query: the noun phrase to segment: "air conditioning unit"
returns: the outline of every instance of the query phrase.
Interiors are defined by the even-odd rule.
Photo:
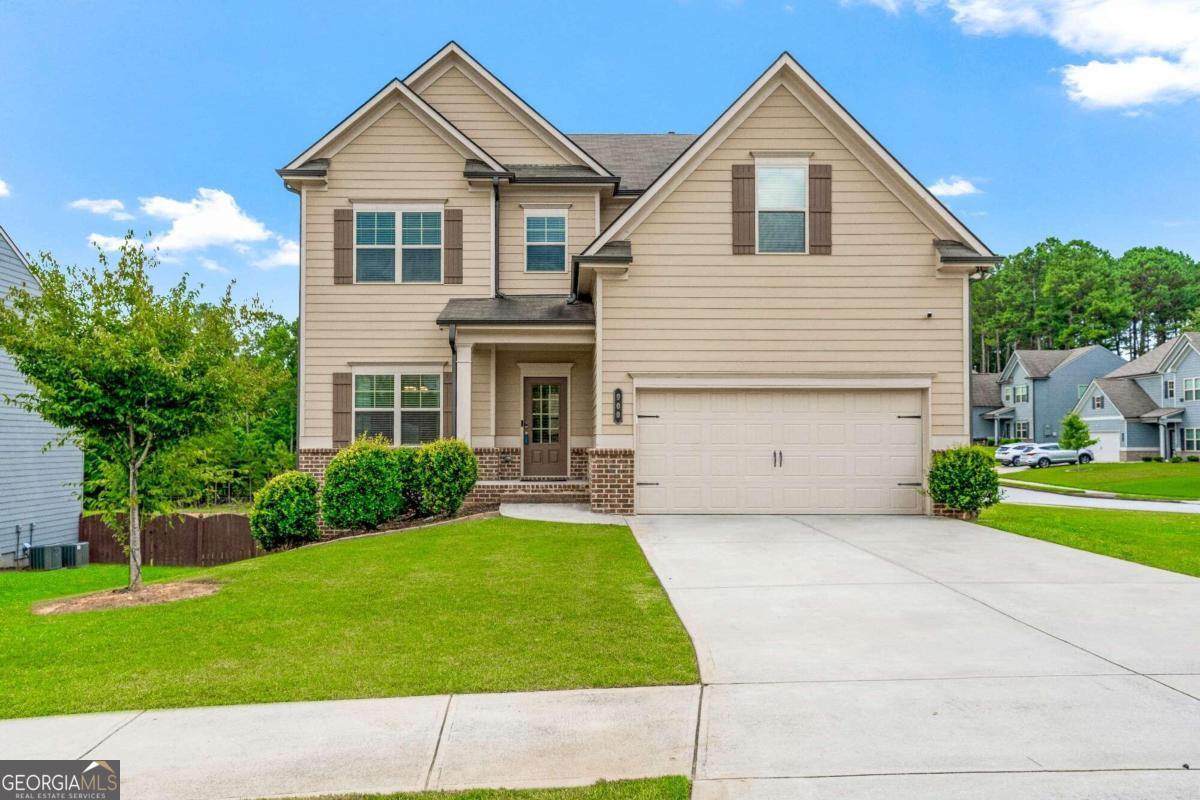
[[[28,551],[30,568],[36,570],[53,570],[62,568],[62,545],[41,545],[31,547]]]
[[[61,566],[70,568],[87,566],[89,562],[89,544],[86,542],[78,542],[73,544],[60,545],[61,551]]]

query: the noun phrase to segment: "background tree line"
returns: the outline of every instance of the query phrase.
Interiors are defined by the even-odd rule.
[[[1006,258],[991,276],[972,286],[973,368],[985,372],[1001,371],[1013,349],[1062,349],[1099,344],[1132,359],[1186,330],[1200,327],[1200,263],[1186,254],[1161,247],[1135,247],[1117,257],[1087,241],[1049,239]]]

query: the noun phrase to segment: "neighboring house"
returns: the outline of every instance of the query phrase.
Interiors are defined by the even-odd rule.
[[[1120,356],[1098,344],[1066,350],[1017,350],[1013,352],[1000,376],[1001,408],[985,413],[984,418],[992,423],[994,438],[1010,438],[1041,442],[1057,441],[1062,418],[1070,412],[1086,391],[1092,380],[1125,363]]]
[[[986,415],[1003,407],[1000,385],[1000,373],[971,373],[971,440],[978,442],[995,439],[996,423]]]
[[[14,396],[31,390],[7,354],[0,349],[0,565],[8,565],[26,556],[25,547],[32,539],[34,545],[77,542],[81,507],[79,493],[83,477],[82,451],[72,446],[45,448],[60,432],[39,417],[3,401],[3,396]],[[0,226],[0,301],[13,286],[37,287],[23,254]]]
[[[703,134],[564,134],[453,42],[402,80],[396,78],[278,173],[301,205],[300,464],[319,476],[333,454],[359,434],[381,434],[404,446],[457,435],[478,453],[482,474],[470,504],[516,497],[589,501],[596,510],[619,512],[925,512],[921,488],[931,451],[968,442],[968,281],[999,260],[788,54],[781,55]]]
[[[1075,409],[1087,422],[1093,438],[1097,439],[1097,461],[1136,460],[1146,456],[1200,455],[1200,333],[1189,332],[1169,341],[1091,383]]]

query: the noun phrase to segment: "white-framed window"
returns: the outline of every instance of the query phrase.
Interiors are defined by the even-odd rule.
[[[567,211],[563,209],[525,209],[525,272],[565,272],[567,268]]]
[[[426,369],[402,369],[396,370],[372,370],[354,374],[353,392],[354,398],[354,436],[383,436],[395,444],[413,446],[440,439],[442,427],[442,376],[440,372]]]
[[[1003,402],[1005,406],[1010,406],[1013,402],[1013,391],[1012,386],[1005,386],[1003,390]]]
[[[1087,384],[1081,384],[1077,386],[1077,400],[1082,398],[1087,392],[1088,386]]]
[[[1175,396],[1175,380],[1172,378],[1164,378],[1163,383],[1163,399],[1173,399]]]
[[[1200,378],[1185,378],[1183,382],[1183,387],[1184,391],[1183,398],[1185,402],[1200,400]]]
[[[414,206],[363,206],[355,208],[355,283],[442,283],[442,252],[443,207],[434,205]]]
[[[1013,401],[1019,403],[1024,403],[1029,401],[1029,387],[1027,383],[1013,386]]]
[[[1019,420],[1014,422],[1014,437],[1020,439],[1030,439],[1030,422],[1027,420]]]
[[[1092,397],[1091,407],[1097,410],[1101,410],[1105,408],[1105,396],[1098,393]]]
[[[1183,433],[1184,450],[1192,451],[1200,451],[1200,428],[1184,428]]]
[[[755,163],[756,221],[757,253],[806,253],[808,237],[808,158],[757,158]]]

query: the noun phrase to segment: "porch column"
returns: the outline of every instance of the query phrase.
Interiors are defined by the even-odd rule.
[[[1158,426],[1159,430],[1160,448],[1160,457],[1167,458],[1166,435],[1166,426],[1161,423]]]
[[[457,351],[457,375],[455,419],[458,438],[471,445],[472,422],[471,414],[472,404],[472,352],[473,346],[469,344],[458,344]]]
[[[994,428],[994,432],[993,441],[996,446],[999,446],[999,417],[993,418]]]

